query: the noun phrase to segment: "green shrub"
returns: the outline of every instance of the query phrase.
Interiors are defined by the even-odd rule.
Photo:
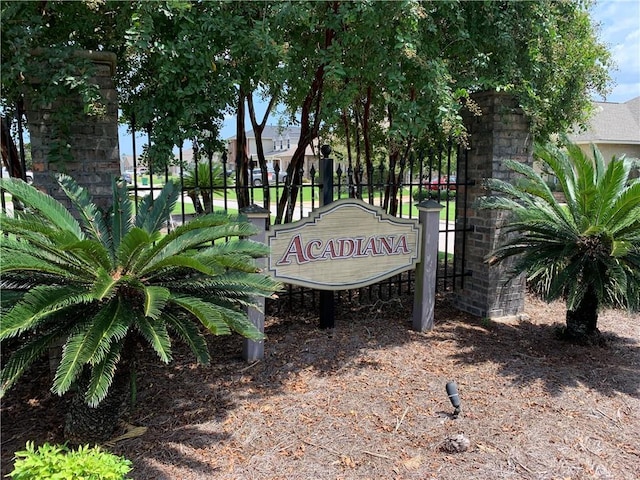
[[[437,200],[443,200],[452,199],[456,197],[456,190],[446,190],[444,189],[440,190],[420,189],[422,190],[417,190],[413,193],[413,197],[414,201],[419,202],[430,199]]]
[[[77,450],[71,450],[65,445],[51,445],[47,443],[35,449],[33,442],[27,442],[26,449],[15,453],[16,460],[14,470],[7,475],[15,480],[39,480],[43,479],[60,480],[126,480],[126,474],[131,471],[131,461],[107,452],[102,451],[99,447],[80,446]]]
[[[416,202],[421,202],[424,200],[428,200],[430,196],[429,195],[429,190],[424,189],[420,189],[413,192],[413,200]]]

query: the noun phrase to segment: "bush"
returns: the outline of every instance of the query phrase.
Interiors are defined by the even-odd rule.
[[[103,451],[98,447],[81,446],[76,450],[71,450],[65,445],[51,445],[47,443],[35,449],[33,442],[27,442],[26,449],[15,453],[16,459],[13,471],[7,475],[15,480],[38,480],[42,479],[63,480],[126,480],[126,475],[131,469],[131,462],[125,458]]]
[[[413,193],[413,197],[414,201],[419,202],[425,200],[432,199],[437,201],[451,199],[455,198],[456,194],[456,190],[438,190],[420,189],[422,190],[417,190]]]
[[[416,202],[421,202],[425,200],[429,199],[429,191],[425,189],[421,189],[413,192],[413,200]]]

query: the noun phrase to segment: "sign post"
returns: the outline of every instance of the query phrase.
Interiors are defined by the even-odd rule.
[[[258,242],[265,243],[266,237],[266,225],[268,224],[270,212],[259,206],[254,204],[242,209],[241,213],[246,216],[251,223],[258,228],[259,232],[252,238]],[[245,361],[252,362],[264,358],[264,340],[255,341],[245,338],[243,341],[242,356]],[[260,332],[264,333],[265,309],[265,301],[264,297],[256,297],[256,301],[258,308],[250,307],[247,308],[247,316]],[[265,259],[256,259],[258,266],[264,267]]]
[[[333,202],[333,159],[329,158],[331,151],[330,145],[321,145],[321,152],[323,157],[320,161],[320,177],[322,188],[321,206],[325,206]],[[334,291],[321,290],[319,294],[320,320],[319,325],[321,329],[334,328],[335,322],[335,314]]]
[[[439,213],[443,206],[434,200],[422,201],[417,206],[419,213],[419,221],[422,226],[422,243],[419,247],[421,251],[421,260],[416,267],[416,277],[412,324],[413,329],[422,332],[433,329],[434,318],[436,277],[438,257],[439,223]]]

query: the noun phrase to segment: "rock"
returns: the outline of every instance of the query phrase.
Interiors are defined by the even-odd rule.
[[[462,434],[456,434],[458,435],[451,436],[445,439],[441,446],[441,450],[450,453],[461,453],[467,451],[470,445],[470,441],[467,437]]]

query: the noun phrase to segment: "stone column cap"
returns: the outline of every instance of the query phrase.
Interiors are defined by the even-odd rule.
[[[270,211],[254,203],[254,204],[244,207],[240,209],[240,213],[247,216],[249,218],[266,218],[270,216]]]
[[[444,206],[438,202],[432,199],[428,199],[430,200],[424,200],[419,203],[415,205],[418,209],[418,210],[427,211],[438,211],[445,207]]]

